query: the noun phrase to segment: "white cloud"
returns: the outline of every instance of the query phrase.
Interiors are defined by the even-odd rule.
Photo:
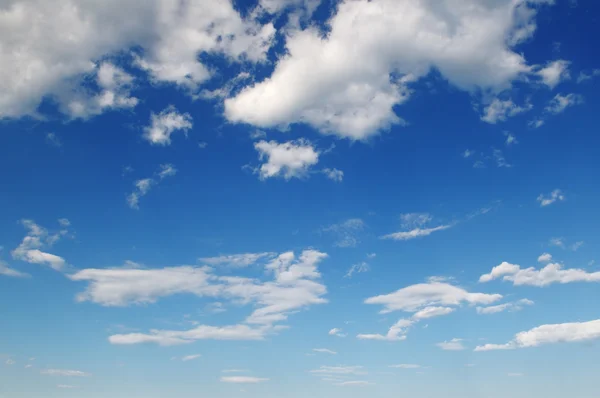
[[[144,128],[144,138],[152,144],[165,146],[171,144],[171,136],[173,132],[180,131],[186,132],[193,127],[191,114],[185,113],[179,113],[174,106],[169,106],[158,114],[152,113],[150,125]]]
[[[462,344],[463,340],[458,338],[453,338],[452,340],[439,343],[435,345],[437,346],[443,350],[452,351],[460,351],[466,349],[466,347]]]
[[[436,227],[430,228],[416,228],[412,230],[408,231],[402,231],[385,235],[381,237],[383,239],[402,240],[409,240],[421,237],[428,236],[435,232],[444,230],[448,229],[452,227],[452,225],[441,225]]]
[[[271,259],[277,255],[277,253],[269,252],[263,252],[259,253],[247,253],[228,255],[223,255],[215,257],[208,257],[198,259],[202,263],[213,266],[217,266],[224,265],[237,268],[247,267],[248,266],[256,263],[260,260],[266,260]]]
[[[6,263],[1,260],[0,261],[0,275],[8,276],[9,277],[26,278],[32,276],[28,274],[11,268],[6,264]]]
[[[57,271],[63,271],[66,267],[66,262],[62,257],[39,250],[50,247],[56,243],[64,236],[68,234],[68,229],[62,229],[55,233],[51,234],[44,228],[38,225],[31,220],[24,219],[21,223],[28,231],[20,245],[11,252],[13,258],[22,261],[34,264],[46,265]]]
[[[329,233],[336,237],[335,246],[344,248],[355,247],[360,243],[360,233],[364,230],[366,226],[363,220],[359,218],[351,218],[337,224],[333,224],[322,228],[321,232]]]
[[[504,167],[509,168],[513,166],[507,162],[501,150],[497,149],[492,150],[492,155],[496,163],[496,166],[500,168]]]
[[[551,238],[549,241],[549,245],[559,247],[564,249],[565,247],[564,239],[562,238]]]
[[[197,359],[201,357],[201,355],[199,354],[193,354],[195,355],[190,355],[182,357],[181,360],[185,362]]]
[[[400,215],[401,223],[402,227],[408,229],[421,227],[427,224],[433,220],[433,217],[428,213],[405,213]]]
[[[494,306],[482,307],[477,307],[476,310],[478,314],[493,314],[501,312],[508,310],[513,312],[522,310],[524,305],[532,305],[535,303],[528,299],[522,299],[515,302],[502,304]]]
[[[461,89],[474,92],[481,88],[485,91],[498,92],[510,87],[511,82],[533,72],[523,56],[513,51],[511,47],[531,37],[535,30],[536,8],[530,2],[504,0],[494,1],[468,0],[457,5],[455,1],[447,0],[432,2],[399,2],[395,0],[361,1],[341,2],[328,23],[330,30],[326,36],[312,25],[303,30],[289,29],[286,39],[286,54],[279,59],[271,76],[262,81],[248,86],[236,95],[225,100],[225,115],[231,122],[243,122],[262,127],[286,126],[295,123],[307,123],[325,133],[356,140],[366,139],[379,131],[402,121],[395,113],[393,108],[407,100],[410,95],[409,83],[427,75],[434,67],[453,85]],[[535,1],[548,4],[550,0]]]
[[[345,278],[350,278],[356,273],[364,273],[370,271],[370,267],[369,264],[363,261],[363,262],[358,263],[351,266],[351,267],[348,271],[345,276]]]
[[[362,366],[322,366],[315,370],[311,370],[310,373],[315,374],[340,375],[362,375],[366,374]]]
[[[225,373],[243,373],[248,372],[247,370],[243,369],[225,369],[220,372]]]
[[[413,364],[399,364],[397,365],[392,365],[388,366],[391,368],[404,369],[421,369],[422,367],[421,365]]]
[[[86,372],[75,370],[52,369],[45,369],[40,371],[40,373],[44,375],[56,376],[73,377],[87,377],[91,376],[91,374]]]
[[[221,377],[220,381],[225,383],[246,384],[254,384],[261,383],[269,381],[269,379],[267,378],[262,378],[246,376],[229,376],[225,377]]]
[[[600,75],[600,69],[595,69],[590,72],[585,71],[581,71],[577,79],[577,83],[582,83]]]
[[[581,95],[571,93],[564,96],[558,93],[549,103],[545,109],[546,112],[553,114],[557,114],[561,113],[570,107],[583,103],[585,101]]]
[[[417,320],[421,320],[449,314],[455,311],[455,308],[443,307],[427,307],[417,312],[413,315],[413,319]]]
[[[565,200],[565,196],[560,189],[556,189],[553,191],[548,195],[540,194],[537,199],[538,202],[540,202],[540,206],[543,207],[550,205],[558,201],[563,201]]]
[[[544,68],[540,69],[537,73],[541,78],[543,83],[551,89],[555,88],[560,82],[565,80],[570,79],[569,66],[570,62],[563,60],[556,60],[558,61],[549,62]]]
[[[468,158],[472,156],[475,152],[471,150],[467,149],[462,153],[462,155],[464,158]]]
[[[577,282],[600,282],[600,272],[589,273],[582,269],[563,269],[563,265],[556,263],[551,263],[539,270],[532,267],[523,270],[519,265],[512,264],[504,262],[493,268],[489,274],[482,275],[479,280],[481,282],[488,282],[501,277],[505,281],[511,281],[515,285],[527,285],[541,287],[556,283],[563,284]]]
[[[298,257],[292,252],[284,252],[263,266],[267,273],[273,276],[273,280],[263,282],[252,278],[214,275],[213,269],[206,267],[179,266],[156,269],[86,269],[69,276],[71,280],[88,282],[87,289],[76,297],[80,301],[90,301],[106,306],[123,306],[133,304],[152,303],[163,297],[179,294],[192,294],[202,297],[223,298],[232,300],[238,304],[253,304],[255,308],[242,324],[223,327],[201,325],[189,331],[165,330],[151,330],[149,334],[137,333],[111,336],[110,341],[115,344],[132,344],[152,342],[164,345],[182,344],[201,339],[226,339],[249,340],[262,339],[266,334],[281,331],[284,326],[275,324],[286,320],[289,315],[312,305],[327,303],[323,297],[327,291],[326,287],[318,281],[321,275],[318,271],[318,264],[326,258],[327,254],[312,250],[304,250]]]
[[[139,209],[139,202],[140,198],[146,195],[152,188],[158,184],[165,178],[170,176],[174,176],[177,172],[176,168],[171,164],[163,164],[159,166],[159,170],[151,177],[134,181],[134,191],[127,196],[127,204],[133,209]]]
[[[347,335],[343,333],[342,329],[336,328],[333,328],[327,333],[331,336],[344,337],[348,336]]]
[[[9,360],[8,358],[5,362],[6,365],[11,366],[15,364],[16,362],[13,360],[9,358]]]
[[[512,372],[514,373],[508,373],[507,376],[510,377],[522,377],[525,375],[522,373],[516,373]]]
[[[50,132],[46,134],[46,142],[51,146],[58,148],[62,147],[62,142],[58,136],[54,133],[52,132]]]
[[[435,283],[417,284],[406,287],[390,294],[372,297],[365,300],[365,304],[376,304],[383,305],[384,309],[380,313],[384,314],[396,311],[415,312],[427,307],[441,306],[458,306],[465,302],[470,305],[479,304],[490,304],[501,299],[502,295],[497,294],[471,293],[459,287],[445,283],[439,283]]]
[[[511,133],[505,133],[506,137],[505,145],[508,146],[515,145],[513,144],[518,144],[518,142],[515,136]]]
[[[275,32],[272,23],[260,25],[250,18],[242,18],[230,2],[217,0],[180,2],[167,0],[150,0],[141,2],[136,0],[107,0],[99,2],[84,2],[73,0],[58,0],[50,2],[39,0],[20,0],[7,3],[0,13],[2,37],[11,37],[11,41],[5,41],[0,52],[0,118],[27,115],[37,116],[36,110],[43,98],[49,97],[58,101],[61,110],[70,114],[69,104],[79,102],[88,105],[120,104],[130,96],[120,100],[120,92],[112,89],[113,96],[107,94],[107,84],[116,80],[105,79],[111,73],[99,72],[100,67],[93,62],[137,47],[141,49],[138,65],[150,73],[153,81],[173,83],[192,91],[214,74],[198,57],[202,53],[222,55],[229,61],[246,61],[255,62],[264,60]],[[97,87],[89,94],[79,86],[88,75],[99,75],[94,83]]]
[[[584,242],[582,241],[578,241],[571,245],[570,248],[572,251],[576,251],[584,245]]]
[[[341,386],[365,386],[372,385],[373,383],[366,381],[358,381],[352,380],[350,381],[344,381],[337,383],[336,384],[336,385]]]
[[[401,341],[406,339],[406,334],[408,333],[408,329],[416,322],[408,319],[401,319],[389,328],[387,335],[375,334],[358,334],[357,338],[361,340],[368,340],[391,341]]]
[[[482,121],[492,124],[507,120],[509,118],[528,111],[532,109],[532,104],[527,104],[524,106],[518,106],[511,100],[501,100],[496,98],[484,109],[484,113],[481,117]]]
[[[339,182],[343,181],[344,173],[342,170],[339,170],[335,168],[331,169],[332,168],[324,168],[322,171],[325,175],[328,178],[334,181]]]
[[[528,331],[521,332],[516,334],[514,339],[505,344],[488,344],[476,347],[474,351],[505,350],[534,347],[547,344],[578,342],[600,339],[600,320],[593,320],[595,321],[557,324],[550,324],[539,326]]]
[[[532,128],[538,128],[545,124],[545,120],[540,118],[532,120],[527,124]]]
[[[537,261],[541,263],[548,263],[552,261],[552,255],[548,253],[543,253],[538,257]]]
[[[283,143],[278,143],[275,141],[260,141],[254,144],[255,149],[259,152],[259,159],[264,162],[260,167],[254,170],[262,180],[275,177],[281,177],[287,180],[294,178],[303,178],[307,176],[311,167],[318,163],[320,154],[312,145],[309,141],[301,139],[294,141],[290,141]]]
[[[329,349],[321,348],[316,348],[311,351],[313,351],[319,353],[324,353],[332,355],[337,355],[337,352],[334,351]]]

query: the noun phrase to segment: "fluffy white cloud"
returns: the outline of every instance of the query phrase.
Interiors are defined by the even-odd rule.
[[[481,282],[488,282],[495,279],[501,278],[505,281],[511,281],[515,285],[526,285],[542,287],[555,283],[559,283],[563,284],[577,282],[600,282],[600,272],[589,273],[582,269],[563,269],[563,265],[556,263],[551,263],[539,270],[532,267],[523,269],[518,265],[511,264],[507,262],[504,262],[493,268],[489,274],[482,275],[479,280]]]
[[[21,223],[28,231],[20,245],[11,252],[13,258],[19,260],[34,264],[46,265],[57,271],[63,271],[66,267],[66,262],[62,257],[40,250],[50,247],[56,243],[64,236],[68,234],[68,229],[62,229],[55,233],[50,233],[44,228],[38,225],[31,220],[22,220]]]
[[[540,69],[537,73],[541,78],[543,83],[547,85],[549,88],[553,89],[562,81],[570,78],[569,68],[570,62],[563,60],[559,60],[548,63],[544,68]]]
[[[563,201],[565,200],[565,196],[560,189],[556,189],[553,191],[548,195],[540,194],[537,199],[538,202],[540,202],[540,206],[544,207],[552,204],[558,201]]]
[[[544,325],[516,334],[514,339],[505,344],[488,344],[476,347],[474,351],[507,350],[521,348],[536,347],[541,345],[568,342],[579,342],[600,339],[600,320],[593,320],[595,321]]]
[[[332,355],[337,355],[337,352],[334,351],[329,349],[321,348],[316,348],[311,351],[313,351],[319,353],[324,353]]]
[[[344,337],[348,336],[347,335],[343,333],[342,329],[336,328],[333,328],[327,333],[331,336]]]
[[[460,351],[466,349],[466,348],[463,343],[463,340],[458,338],[453,338],[452,340],[439,343],[435,345],[437,346],[443,350],[452,351]]]
[[[322,304],[327,302],[323,297],[327,291],[326,287],[318,281],[321,275],[318,271],[318,264],[327,257],[327,254],[312,250],[304,250],[298,257],[292,252],[282,253],[264,265],[264,269],[273,276],[273,280],[263,281],[244,277],[222,276],[215,275],[210,267],[197,267],[185,266],[150,269],[113,268],[109,269],[86,269],[69,276],[71,280],[88,282],[87,289],[76,297],[80,301],[90,301],[107,306],[123,306],[132,304],[151,303],[163,297],[179,294],[192,294],[197,296],[229,299],[238,304],[252,304],[256,307],[242,324],[225,327],[217,327],[202,325],[188,331],[160,330],[152,330],[148,333],[135,333],[111,336],[110,341],[115,344],[133,344],[149,342],[165,345],[182,344],[201,339],[225,339],[248,340],[262,339],[266,334],[280,331],[284,326],[275,324],[286,320],[288,315],[315,304]]]
[[[155,186],[167,177],[174,176],[177,172],[176,168],[171,164],[163,164],[159,166],[158,171],[151,177],[134,181],[134,191],[127,196],[127,204],[133,209],[139,209],[139,199],[144,196]]]
[[[408,231],[402,231],[385,235],[380,238],[384,239],[399,240],[403,241],[431,235],[432,233],[448,229],[452,227],[452,225],[441,225],[436,227],[430,228],[416,228],[412,230]]]
[[[358,263],[351,266],[351,267],[348,271],[345,276],[345,278],[350,278],[356,273],[362,273],[370,271],[370,267],[369,264],[363,261],[363,262]]]
[[[380,313],[384,314],[396,311],[415,312],[427,307],[442,306],[458,306],[464,303],[471,304],[481,304],[485,305],[490,304],[501,299],[503,295],[497,294],[471,293],[459,287],[445,283],[433,282],[434,283],[419,284],[413,285],[400,289],[394,293],[372,297],[365,300],[365,304],[377,304],[385,307]]]
[[[43,369],[45,370],[41,370],[41,374],[46,375],[54,376],[75,377],[87,377],[91,376],[91,374],[86,372],[75,370],[52,369]]]
[[[23,115],[36,115],[36,110],[42,99],[49,96],[57,100],[64,112],[84,110],[89,114],[89,104],[97,111],[101,107],[130,106],[134,100],[106,83],[117,83],[122,86],[121,72],[112,74],[113,80],[105,78],[111,76],[111,71],[103,71],[93,61],[137,47],[142,49],[136,64],[149,72],[154,81],[174,83],[189,90],[195,90],[213,74],[197,57],[203,53],[220,54],[233,61],[263,61],[275,32],[272,23],[261,25],[251,19],[243,19],[229,1],[213,0],[195,0],[183,2],[171,0],[109,0],[98,2],[84,2],[73,0],[20,0],[7,2],[0,11],[0,36],[12,38],[4,41],[0,53],[0,117],[19,117]],[[83,78],[91,74],[97,74],[97,90],[85,96],[80,87]],[[72,104],[82,102],[81,108]]]
[[[537,261],[541,263],[548,263],[552,261],[552,255],[548,253],[543,253],[538,257]]]
[[[230,255],[223,255],[215,257],[210,257],[200,258],[199,261],[203,263],[208,265],[215,266],[224,265],[239,268],[248,266],[256,263],[261,260],[265,260],[270,259],[276,256],[278,254],[271,252],[263,252],[261,253],[246,253]]]
[[[484,113],[481,117],[481,120],[494,125],[500,121],[505,121],[508,117],[512,117],[532,109],[532,104],[527,104],[524,106],[518,106],[511,100],[501,100],[496,98],[484,109]]]
[[[402,123],[392,108],[408,100],[410,93],[409,83],[426,75],[434,67],[457,88],[470,91],[482,90],[496,92],[510,87],[512,81],[533,72],[523,56],[512,50],[513,46],[531,37],[535,30],[536,5],[552,1],[501,0],[495,1],[470,0],[459,2],[452,0],[430,1],[362,0],[341,2],[328,23],[330,30],[325,37],[316,27],[288,30],[286,40],[286,54],[280,58],[271,76],[261,82],[246,87],[241,92],[225,101],[225,115],[230,121],[247,123],[264,127],[286,126],[295,123],[307,123],[321,131],[356,140],[365,139],[395,123]]]
[[[152,144],[165,146],[171,144],[171,135],[176,131],[181,131],[186,132],[193,127],[191,114],[185,113],[179,113],[174,106],[169,106],[158,114],[152,113],[150,125],[144,128],[144,138]]]
[[[558,93],[549,103],[545,109],[546,112],[553,114],[557,114],[561,113],[570,107],[583,103],[585,101],[581,95],[571,93],[564,96]]]
[[[320,153],[306,140],[301,139],[294,141],[290,141],[283,143],[278,143],[275,141],[260,141],[254,144],[255,149],[258,151],[260,160],[264,162],[260,167],[254,170],[262,180],[274,177],[282,177],[287,180],[294,178],[302,178],[306,177],[311,167],[318,163]]]
[[[321,228],[321,232],[332,234],[336,239],[335,246],[344,248],[355,247],[360,243],[360,233],[366,228],[365,222],[359,218],[351,218],[353,219],[348,219],[340,223],[334,224]]]
[[[246,376],[228,376],[226,377],[221,377],[220,381],[225,383],[246,384],[255,384],[269,381],[269,379],[267,378],[262,378]]]
[[[477,307],[476,310],[478,314],[493,314],[509,310],[510,311],[518,311],[522,310],[524,305],[532,305],[535,303],[528,299],[522,299],[515,302],[507,303],[494,306],[482,307]]]

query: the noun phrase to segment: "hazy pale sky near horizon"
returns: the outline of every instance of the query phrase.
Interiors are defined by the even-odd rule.
[[[582,0],[147,0],[0,0],[0,394],[0,398],[123,398],[142,397],[281,398],[452,397],[469,398],[595,398],[600,336],[600,271],[598,123],[600,68],[598,49],[600,4]]]

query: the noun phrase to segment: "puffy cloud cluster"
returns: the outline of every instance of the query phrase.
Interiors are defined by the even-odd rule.
[[[502,262],[501,264],[493,268],[490,273],[482,275],[479,279],[479,282],[489,282],[495,279],[501,278],[505,281],[509,281],[516,285],[528,285],[541,287],[556,283],[564,284],[578,282],[600,282],[600,272],[588,272],[582,269],[563,269],[562,265],[558,263],[550,263],[538,270],[533,267],[523,269],[518,265],[513,264],[506,262]]]

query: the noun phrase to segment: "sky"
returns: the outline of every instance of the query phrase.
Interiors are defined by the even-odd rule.
[[[600,260],[597,110],[600,104],[599,4],[577,0],[145,0],[0,0],[0,397],[93,398],[225,397],[270,398],[456,397],[465,398],[596,397],[600,333]]]

